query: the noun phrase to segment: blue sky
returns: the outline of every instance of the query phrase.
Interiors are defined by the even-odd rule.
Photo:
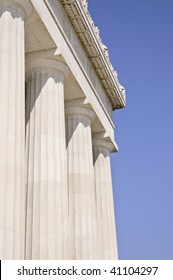
[[[173,0],[89,0],[89,10],[96,25],[100,26],[100,34],[104,44],[108,47],[112,64],[119,74],[119,80],[126,87],[127,105],[125,109],[114,111],[115,137],[119,147],[119,153],[111,155],[117,231],[119,254],[119,259],[173,259],[173,107]]]

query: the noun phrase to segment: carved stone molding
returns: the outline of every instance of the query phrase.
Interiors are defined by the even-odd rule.
[[[95,26],[95,25],[88,10],[88,0],[61,0],[61,2],[82,44],[100,80],[102,85],[106,92],[112,104],[113,109],[124,108],[126,101],[125,89],[119,82],[117,73],[114,69],[110,61],[109,54],[107,47],[103,44],[99,34],[99,28]]]
[[[63,4],[70,4],[76,1],[77,0],[62,0]]]

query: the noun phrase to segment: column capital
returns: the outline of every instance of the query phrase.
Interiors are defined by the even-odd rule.
[[[116,148],[115,143],[110,142],[108,137],[104,137],[104,134],[106,133],[93,133],[93,147],[96,148],[100,148],[104,150],[107,150],[109,153],[113,151],[116,151]]]
[[[10,12],[12,13],[12,16],[16,17],[17,15],[17,11],[13,9],[17,6],[22,10],[24,14],[23,15],[24,19],[27,19],[32,13],[32,5],[30,1],[28,0],[0,0],[1,13],[0,11],[1,14],[2,12],[2,6],[4,9],[4,11],[10,8]]]
[[[54,72],[58,71],[61,77],[59,77],[63,80],[68,77],[68,76],[70,73],[70,71],[67,65],[64,63],[58,60],[46,58],[43,59],[35,59],[30,61],[26,63],[26,79],[28,78],[33,71],[37,71],[42,70],[40,71],[48,70],[48,69],[53,71]]]
[[[74,101],[72,102],[72,106],[68,100],[68,105],[66,102],[65,107],[65,111],[66,117],[75,116],[82,116],[86,118],[90,119],[90,121],[93,121],[95,119],[96,115],[94,111],[93,110],[86,107],[78,106],[74,106]]]
[[[110,142],[106,140],[103,140],[93,139],[93,147],[95,148],[99,147],[97,148],[101,148],[105,150],[105,149],[109,151],[110,154],[114,149],[114,145]]]
[[[110,137],[108,135],[110,134],[106,135],[108,134],[104,132],[102,133],[93,133],[93,147],[96,148],[103,148],[105,151],[105,149],[109,151],[109,153],[113,152],[117,152],[118,151],[118,147],[116,143],[111,141],[110,142]]]

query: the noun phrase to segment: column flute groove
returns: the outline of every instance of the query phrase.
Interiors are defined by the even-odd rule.
[[[40,59],[40,60],[29,62],[27,66],[27,78],[28,88],[27,93],[26,124],[27,129],[26,136],[26,148],[28,151],[27,165],[28,179],[26,183],[28,189],[27,212],[26,249],[26,259],[67,259],[67,223],[68,215],[67,192],[67,187],[65,133],[64,106],[64,79],[67,73],[67,69],[66,65],[58,61],[47,59]]]
[[[70,259],[97,259],[96,252],[96,218],[95,195],[93,165],[92,150],[91,127],[91,122],[95,115],[93,111],[89,109],[80,107],[66,107],[66,125],[67,147],[68,169],[68,183],[69,205],[69,215],[70,241]]]
[[[97,137],[93,137],[93,143],[94,165],[95,180],[96,192],[97,218],[98,234],[97,239],[98,259],[118,259],[117,247],[115,226],[114,207],[113,199],[112,182],[111,176],[110,157],[110,153],[113,149],[113,144],[103,139],[97,139]]]
[[[0,259],[24,259],[25,228],[26,191],[24,185],[24,164],[25,142],[25,102],[24,77],[25,73],[24,68],[25,63],[24,56],[24,22],[26,18],[32,12],[32,6],[28,0],[21,1],[19,0],[10,1],[0,0],[0,203],[1,207],[0,216]]]

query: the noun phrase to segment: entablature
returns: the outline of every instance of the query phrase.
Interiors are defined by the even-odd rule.
[[[94,68],[98,76],[105,91],[111,102],[113,109],[123,108],[125,105],[125,90],[123,86],[119,83],[117,71],[115,71],[110,61],[109,57],[109,53],[107,48],[102,42],[99,33],[99,28],[95,26],[93,21],[89,13],[88,8],[87,0],[60,0],[69,18],[71,23],[75,30]]]

